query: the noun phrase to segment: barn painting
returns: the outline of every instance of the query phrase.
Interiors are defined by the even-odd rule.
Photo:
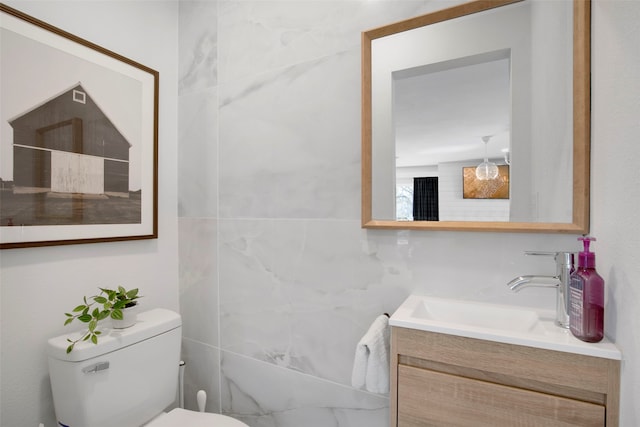
[[[0,3],[0,77],[2,104],[0,110],[0,249],[151,239],[158,238],[158,162],[159,72],[133,60]]]
[[[78,84],[9,121],[13,131],[14,174],[13,189],[14,193],[48,193],[122,197],[129,197],[129,154],[131,145],[79,82]]]

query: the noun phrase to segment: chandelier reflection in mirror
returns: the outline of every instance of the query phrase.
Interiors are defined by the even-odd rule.
[[[488,161],[487,150],[487,145],[492,136],[483,136],[482,139],[485,145],[485,156],[483,162],[477,166],[476,171],[476,176],[478,179],[483,181],[488,180],[493,180],[497,178],[499,173],[498,168],[496,164]]]

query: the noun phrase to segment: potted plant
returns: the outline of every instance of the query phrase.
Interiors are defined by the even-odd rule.
[[[88,324],[88,331],[76,340],[66,339],[70,344],[66,350],[67,354],[71,352],[77,342],[89,340],[95,344],[98,344],[98,337],[102,332],[97,329],[99,322],[108,318],[112,319],[114,328],[122,328],[130,326],[135,323],[135,317],[124,324],[117,324],[125,319],[124,312],[128,309],[135,307],[137,304],[137,299],[141,297],[138,293],[138,288],[127,290],[123,286],[118,286],[117,290],[105,288],[99,288],[101,293],[88,297],[83,297],[83,304],[79,305],[72,310],[72,313],[64,313],[67,318],[64,324],[65,326],[77,319],[81,322]]]

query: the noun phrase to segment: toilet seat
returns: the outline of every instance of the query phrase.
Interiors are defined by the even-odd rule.
[[[247,425],[235,419],[224,415],[192,411],[179,408],[176,408],[145,425],[145,427],[233,427],[248,427]]]

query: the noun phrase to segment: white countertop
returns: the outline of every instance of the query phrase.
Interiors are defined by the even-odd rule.
[[[606,338],[598,343],[586,343],[574,337],[568,329],[562,328],[554,324],[555,312],[538,309],[432,297],[416,295],[412,295],[402,304],[390,318],[389,324],[393,326],[434,332],[505,343],[617,360],[623,359],[621,353],[613,343]]]

